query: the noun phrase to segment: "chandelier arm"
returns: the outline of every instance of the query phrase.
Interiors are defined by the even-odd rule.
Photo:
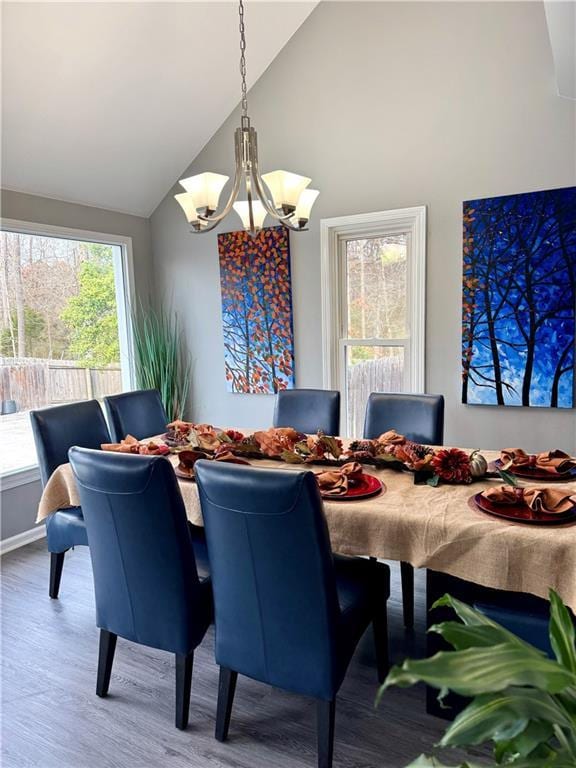
[[[193,234],[203,234],[212,230],[216,228],[220,222],[219,220],[212,223],[210,223],[206,226],[199,229],[192,229],[191,232]],[[204,221],[204,220],[201,216],[197,217],[200,218]]]
[[[235,174],[232,188],[228,199],[224,207],[220,213],[215,213],[209,216],[198,214],[198,218],[203,222],[212,223],[217,223],[227,216],[232,209],[233,205],[237,198],[239,193],[243,174],[242,167],[241,152],[240,141],[241,143],[240,129],[237,128],[235,138],[235,149],[236,163]],[[201,229],[202,232],[208,231],[205,229]]]
[[[280,223],[285,227],[290,230],[297,232],[309,231],[307,227],[303,227],[295,226],[288,221],[283,218],[284,219],[279,219]]]
[[[245,179],[247,195],[248,208],[249,224],[248,231],[253,237],[257,234],[255,225],[254,221],[253,200],[251,185],[250,174],[248,170],[245,175]]]
[[[284,223],[287,219],[291,218],[293,214],[284,215],[279,213],[270,202],[262,179],[260,175],[259,168],[256,129],[250,128],[249,140],[250,146],[250,151],[252,162],[252,175],[258,196],[268,214],[278,221]]]

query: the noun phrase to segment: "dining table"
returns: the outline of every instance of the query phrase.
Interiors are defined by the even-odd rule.
[[[481,511],[473,503],[473,496],[489,486],[504,482],[498,478],[479,479],[470,484],[417,484],[413,473],[392,468],[378,468],[366,465],[363,471],[380,479],[384,489],[379,495],[357,500],[325,499],[323,503],[333,551],[340,554],[367,556],[410,563],[417,568],[424,568],[498,590],[525,593],[547,599],[550,587],[554,589],[571,609],[576,612],[576,525],[568,523],[546,527],[506,521]],[[46,484],[39,505],[37,522],[41,522],[58,509],[80,505],[79,496],[70,464],[63,464],[56,469]],[[199,527],[203,524],[197,485],[192,479],[178,478],[188,520]],[[287,463],[271,459],[249,459],[250,464],[262,471],[271,469],[290,472],[307,470],[322,471],[323,467]],[[576,481],[553,484],[576,496]],[[489,462],[498,459],[499,452],[486,450],[481,452]],[[176,453],[166,457],[176,467],[179,461]],[[351,442],[343,437],[344,449]]]

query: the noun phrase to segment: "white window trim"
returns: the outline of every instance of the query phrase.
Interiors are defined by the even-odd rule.
[[[322,338],[323,386],[329,389],[340,389],[343,379],[343,335],[346,319],[346,298],[344,260],[342,244],[348,239],[380,236],[388,234],[407,233],[409,252],[408,281],[410,301],[407,320],[409,333],[407,368],[408,392],[421,393],[425,391],[425,309],[426,285],[426,205],[406,208],[323,219],[320,223],[321,248]],[[374,345],[383,344],[378,340],[346,340],[346,345],[358,343]],[[405,346],[406,340],[386,340],[385,346]]]
[[[22,485],[30,484],[40,480],[40,474],[39,467],[36,465],[21,468],[0,474],[0,493]]]
[[[18,220],[0,217],[0,230],[38,236],[42,236],[119,246],[122,250],[122,292],[118,286],[118,265],[115,260],[115,278],[120,350],[123,388],[127,390],[133,388],[135,379],[133,345],[133,330],[130,309],[134,304],[134,276],[132,238],[128,236],[111,234]],[[1,491],[38,481],[40,477],[38,466],[34,464],[20,469],[0,474]]]

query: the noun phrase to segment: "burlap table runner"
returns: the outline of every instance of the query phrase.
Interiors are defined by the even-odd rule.
[[[386,494],[361,501],[324,501],[324,507],[334,551],[342,554],[371,556],[409,562],[416,567],[426,567],[493,588],[531,593],[546,598],[550,587],[554,588],[571,608],[576,611],[576,526],[539,527],[505,522],[471,508],[468,503],[469,497],[495,481],[475,482],[472,486],[442,485],[435,488],[425,485],[413,485],[413,474],[366,467],[366,471],[380,478],[388,488]],[[78,492],[70,466],[66,463],[56,470],[47,484],[40,502],[37,522],[41,521],[58,508],[79,505]],[[189,521],[197,525],[203,525],[196,483],[188,480],[179,480]],[[251,462],[257,467],[296,471],[303,467],[263,460]],[[561,485],[576,494],[576,482]],[[488,461],[498,457],[498,453],[485,451]],[[175,465],[178,459],[173,456],[169,458]]]

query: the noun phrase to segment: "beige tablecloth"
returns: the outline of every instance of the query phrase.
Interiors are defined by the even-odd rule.
[[[365,555],[408,562],[417,567],[426,567],[493,588],[525,592],[547,598],[549,588],[553,587],[570,607],[576,611],[576,526],[537,527],[505,522],[472,509],[468,502],[470,497],[495,481],[477,482],[469,486],[440,485],[436,489],[426,485],[413,485],[413,475],[389,469],[379,470],[367,466],[366,471],[380,478],[386,485],[386,493],[363,501],[325,501],[324,506],[334,551],[344,554]],[[79,505],[78,492],[70,466],[66,463],[56,470],[47,484],[39,506],[38,522],[59,508]],[[180,486],[189,520],[196,525],[203,525],[196,483],[181,479]],[[253,461],[257,467],[295,471],[302,467],[271,461]],[[565,485],[554,484],[576,493],[576,481]],[[483,452],[489,460],[498,457],[494,452]]]

